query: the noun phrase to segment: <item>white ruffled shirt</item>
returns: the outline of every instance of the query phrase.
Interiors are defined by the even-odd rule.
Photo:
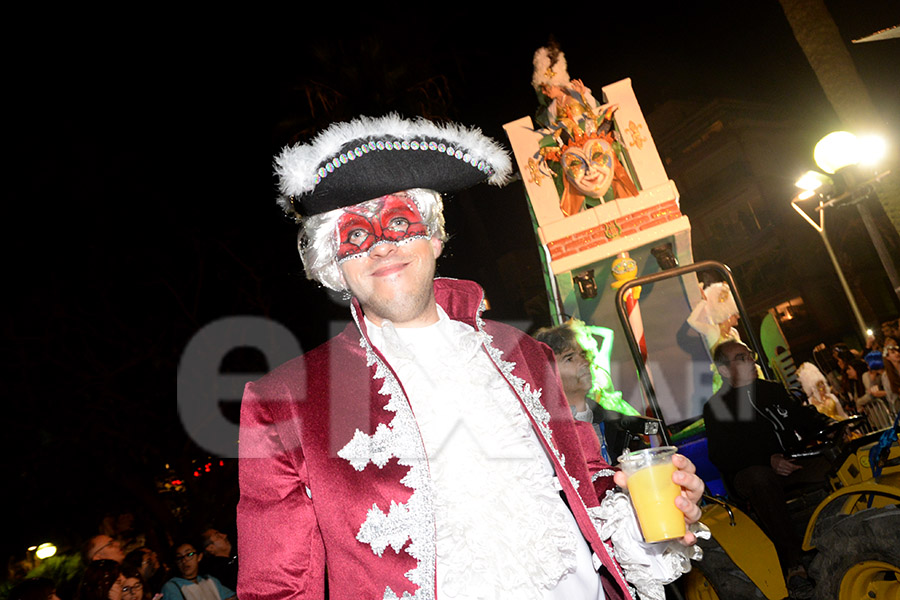
[[[604,599],[604,594],[586,542],[574,518],[562,500],[553,467],[508,383],[504,380],[482,348],[485,335],[463,323],[451,320],[439,306],[439,322],[422,328],[396,328],[388,321],[379,328],[366,319],[369,338],[387,359],[405,389],[424,441],[434,487],[438,597],[445,599],[479,599],[514,598],[523,600]]]

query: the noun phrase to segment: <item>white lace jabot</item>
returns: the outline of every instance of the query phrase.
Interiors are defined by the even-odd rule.
[[[508,383],[504,380],[482,348],[486,336],[463,323],[451,320],[439,306],[439,322],[422,328],[396,328],[388,321],[380,328],[365,320],[372,344],[383,353],[404,386],[424,441],[434,488],[436,524],[438,599],[483,599],[507,598],[542,600],[561,598],[603,598],[599,578],[591,565],[590,551],[572,516],[559,495],[553,468]]]

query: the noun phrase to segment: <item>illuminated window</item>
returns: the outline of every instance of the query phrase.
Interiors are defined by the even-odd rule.
[[[779,322],[784,323],[789,322],[797,318],[805,316],[806,311],[802,297],[796,297],[775,307],[775,309]]]

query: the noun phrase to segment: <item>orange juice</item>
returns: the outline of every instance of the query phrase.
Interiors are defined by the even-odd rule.
[[[653,542],[683,537],[685,533],[684,515],[676,506],[674,502],[681,490],[679,486],[671,480],[676,468],[669,457],[669,462],[647,466],[635,472],[628,477],[627,484],[633,505],[634,505],[645,541]]]

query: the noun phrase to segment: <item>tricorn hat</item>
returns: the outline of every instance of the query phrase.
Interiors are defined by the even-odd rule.
[[[285,147],[275,159],[275,171],[279,178],[280,197],[278,201],[287,214],[296,218],[313,215],[348,206],[396,192],[416,188],[426,188],[442,193],[460,191],[486,180],[493,185],[506,184],[512,167],[508,154],[500,144],[485,136],[476,128],[469,129],[452,123],[438,124],[422,118],[410,120],[392,114],[379,118],[361,117],[348,122],[332,124],[308,143]]]

